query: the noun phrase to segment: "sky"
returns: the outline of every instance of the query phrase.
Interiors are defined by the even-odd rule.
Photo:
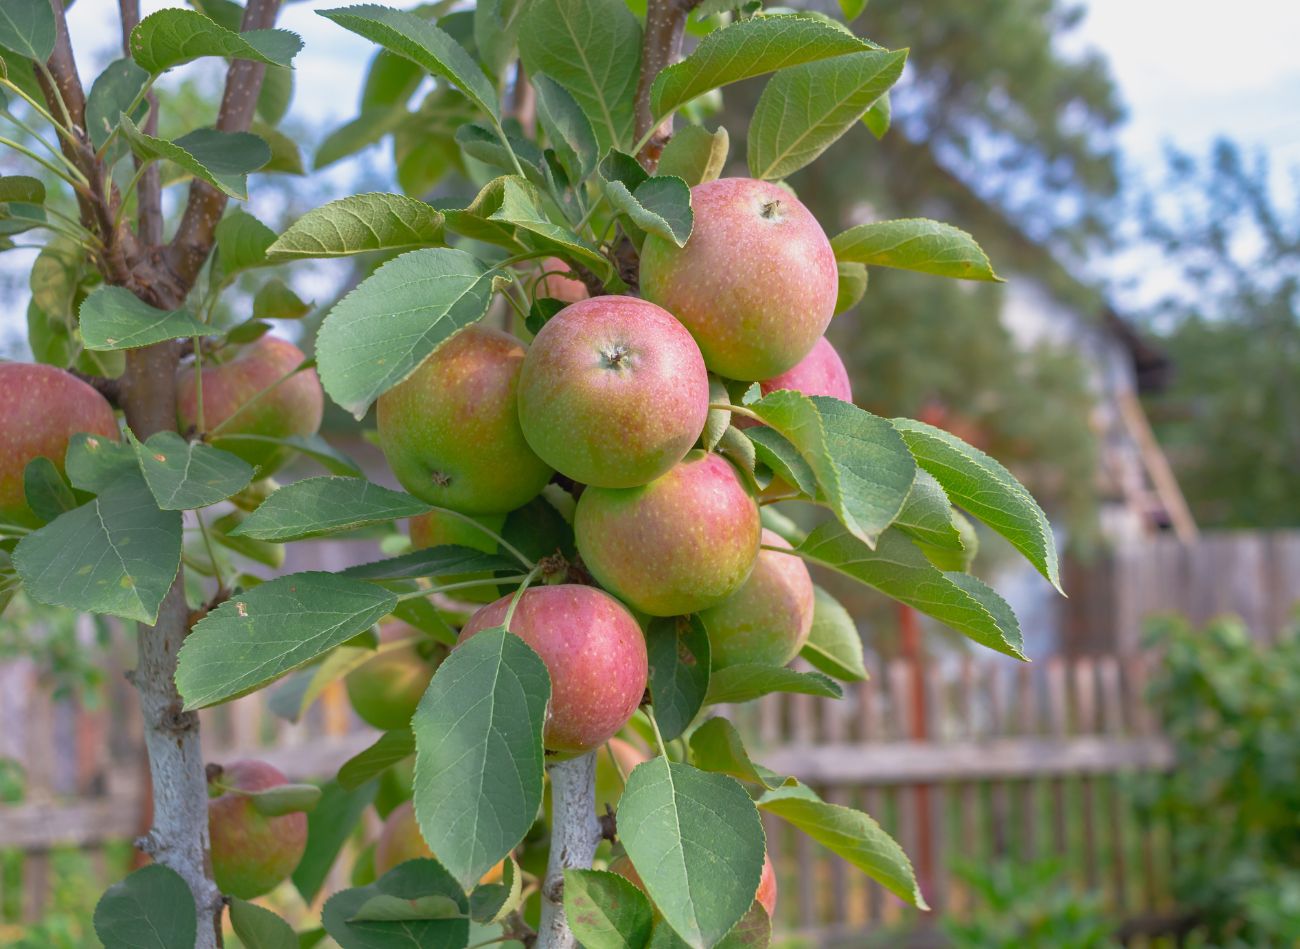
[[[1295,53],[1295,39],[1300,36],[1300,0],[1144,0],[1085,0],[1086,14],[1078,29],[1060,43],[1067,53],[1087,48],[1101,50],[1109,61],[1129,118],[1118,134],[1128,174],[1152,180],[1158,178],[1164,146],[1171,143],[1198,153],[1217,136],[1227,135],[1270,156],[1279,180],[1290,182],[1285,169],[1300,168],[1300,56]],[[307,44],[297,60],[297,82],[292,118],[318,138],[303,144],[308,154],[322,135],[354,115],[363,70],[375,47],[314,13],[339,4],[336,0],[286,4],[280,24],[302,34]],[[82,62],[104,62],[116,54],[115,2],[78,3],[71,12],[72,31]],[[0,262],[0,350],[21,331],[26,304],[21,275],[30,265],[31,254],[10,251]],[[346,166],[331,176],[342,195],[352,174]],[[372,149],[364,161],[386,161],[386,155]],[[145,0],[144,13],[170,4]],[[870,8],[861,23],[869,27]]]

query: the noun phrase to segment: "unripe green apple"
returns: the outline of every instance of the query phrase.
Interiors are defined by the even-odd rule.
[[[240,349],[229,361],[214,363],[206,359],[202,368],[203,419],[199,420],[194,364],[181,368],[177,378],[177,418],[182,432],[192,427],[210,432],[220,427],[219,435],[253,435],[278,438],[313,435],[319,431],[325,398],[315,369],[307,369],[278,382],[307,358],[299,348],[286,340],[267,335]],[[275,444],[233,441],[221,447],[260,469],[260,477],[270,476],[286,462],[293,451]]]
[[[680,248],[658,235],[647,236],[640,257],[640,287],[645,298],[667,309],[692,332],[711,371],[728,378],[749,381],[769,379],[797,365],[823,334],[833,315],[838,289],[837,265],[828,238],[812,214],[789,192],[772,183],[742,178],[726,178],[700,184],[690,190],[695,224],[686,245]]]
[[[568,756],[584,753],[601,745],[625,725],[643,699],[647,682],[648,665],[645,641],[639,625],[628,610],[609,594],[590,586],[565,584],[530,588],[521,595],[509,628],[542,657],[551,678],[552,695],[544,732],[545,748]],[[460,632],[461,642],[485,629],[503,624],[512,596],[505,596],[475,613]]]
[[[297,812],[272,817],[259,813],[247,792],[255,792],[287,784],[285,776],[266,762],[247,760],[226,765],[210,778],[208,807],[212,865],[215,882],[223,894],[249,900],[269,892],[293,872],[306,850],[307,820],[305,813]]]
[[[36,457],[46,457],[63,473],[68,442],[74,434],[85,433],[115,440],[119,439],[119,431],[112,407],[97,390],[61,369],[45,364],[0,363],[0,462],[0,521],[30,527],[40,523],[25,501],[24,470]]]
[[[737,593],[722,603],[699,613],[709,636],[712,669],[747,663],[783,666],[792,660],[807,641],[813,621],[814,587],[807,567],[799,556],[761,549],[752,573]],[[762,529],[762,544],[788,549],[792,546],[773,531]]]
[[[488,553],[497,552],[497,542],[489,535],[463,520],[445,512],[434,511],[427,514],[412,518],[408,522],[409,534],[413,547],[419,549],[444,545],[455,545],[468,547]],[[451,591],[448,595],[463,602],[486,603],[496,599],[499,595],[495,586],[488,585]],[[504,527],[507,514],[478,515],[474,520],[499,535]],[[448,577],[433,577],[435,584],[485,579],[491,576],[487,571]]]
[[[699,437],[708,413],[709,385],[703,358],[689,332],[669,313],[646,301],[624,296],[605,295],[571,304],[546,323],[529,348],[519,381],[519,413],[524,435],[537,454],[560,473],[583,484],[619,488],[646,484],[678,463]]]
[[[408,800],[395,807],[385,820],[374,850],[374,869],[376,877],[382,876],[402,863],[416,859],[433,859],[434,855],[420,832],[412,802]],[[505,860],[501,860],[478,880],[480,884],[495,883],[502,879]]]
[[[380,645],[404,639],[416,639],[409,645],[382,650],[347,675],[345,682],[351,704],[361,719],[374,727],[387,730],[407,727],[436,669],[437,649],[435,644],[419,631],[404,623],[391,623],[381,627]]]
[[[721,603],[740,589],[753,568],[759,550],[760,522],[758,506],[728,462],[716,454],[693,452],[664,475],[644,486],[621,489],[587,487],[578,500],[574,522],[577,546],[584,563],[601,585],[641,612],[656,616],[684,615]]]
[[[525,504],[540,492],[553,472],[529,447],[520,428],[516,403],[519,373],[526,353],[522,344],[506,333],[476,324],[459,331],[432,353],[410,377],[378,398],[377,423],[381,446],[391,468],[405,489],[431,504],[474,515],[507,512]]]
[[[559,300],[566,303],[574,303],[589,298],[589,292],[586,286],[581,280],[568,276],[572,271],[571,265],[556,256],[543,259],[538,270],[548,276],[539,277],[535,286],[534,297],[546,297]]]

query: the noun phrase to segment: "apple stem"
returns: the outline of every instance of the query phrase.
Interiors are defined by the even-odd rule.
[[[764,422],[766,421],[763,417],[748,408],[727,403],[714,403],[710,402],[708,408],[711,410],[717,410],[726,411],[746,417],[757,421]]]
[[[541,888],[542,909],[535,949],[576,949],[577,942],[568,924],[563,907],[564,869],[589,869],[602,836],[602,830],[595,811],[596,752],[590,752],[576,758],[552,763],[548,768],[552,791],[552,828],[550,852],[546,875]]]

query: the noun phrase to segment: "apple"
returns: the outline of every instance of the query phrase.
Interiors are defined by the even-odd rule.
[[[385,820],[374,849],[374,869],[376,877],[382,876],[402,863],[416,859],[433,859],[434,855],[421,834],[412,802],[407,800],[395,807]],[[480,877],[479,884],[499,883],[504,873],[504,859]]]
[[[774,918],[777,898],[777,883],[774,866],[769,855],[765,853],[765,857],[755,897],[755,901],[762,905],[770,920]],[[609,863],[609,871],[618,874],[645,893],[644,883],[627,855],[622,853]]]
[[[407,727],[436,669],[439,646],[422,633],[403,622],[383,625],[380,632],[380,645],[406,639],[415,639],[413,643],[380,651],[348,674],[345,681],[349,698],[354,709],[362,720],[378,729],[389,730]]]
[[[248,900],[268,893],[294,871],[304,853],[307,839],[307,816],[299,811],[272,817],[259,813],[248,793],[288,784],[284,775],[271,765],[261,761],[243,760],[221,767],[209,780],[210,799],[208,805],[212,865],[215,882],[223,894]]]
[[[566,303],[574,303],[589,298],[589,292],[584,282],[567,275],[573,272],[570,264],[557,257],[549,257],[542,260],[538,270],[538,278],[533,293],[534,298],[546,297],[559,300]]]
[[[699,438],[708,414],[709,382],[703,358],[692,336],[671,314],[649,302],[629,297],[606,295],[574,303],[555,315],[538,333],[525,357],[519,383],[519,416],[526,440],[541,458],[565,476],[583,484],[616,488],[632,487],[650,482],[681,460]]]
[[[585,488],[578,501],[574,521],[577,546],[583,562],[600,584],[637,610],[655,616],[683,615],[717,605],[738,591],[749,576],[758,554],[760,539],[759,508],[730,464],[719,455],[694,451],[665,474],[646,485],[633,488]]]
[[[24,487],[24,469],[36,457],[46,457],[63,473],[68,442],[74,434],[85,433],[115,440],[119,439],[119,428],[111,405],[97,390],[63,370],[50,365],[0,362],[0,404],[5,408],[0,423],[0,521],[26,527],[37,527],[41,522],[27,505]]]
[[[434,511],[408,520],[408,531],[413,547],[417,549],[446,545],[454,545],[468,547],[488,553],[496,553],[498,545],[495,539],[460,518],[445,512]],[[457,600],[474,603],[488,603],[499,596],[496,586],[482,586],[451,591],[448,595]],[[508,515],[502,513],[477,516],[473,519],[495,533],[500,535]],[[433,577],[434,584],[470,581],[490,578],[489,572],[478,572],[452,577]]]
[[[202,371],[203,419],[199,420],[194,363],[183,367],[178,374],[177,415],[181,432],[193,428],[211,432],[220,426],[218,437],[229,435],[252,435],[276,438],[314,435],[320,428],[325,400],[316,370],[310,369],[284,377],[307,358],[302,351],[289,341],[268,335],[238,350],[224,363],[205,360]],[[259,468],[261,478],[274,474],[291,456],[293,451],[283,445],[237,441],[223,443],[219,446]]]
[[[531,450],[520,428],[515,396],[526,349],[517,339],[500,331],[474,323],[446,340],[407,379],[378,398],[377,423],[381,447],[395,475],[406,490],[433,505],[472,515],[506,513],[526,503],[539,493],[552,476],[552,469]]]
[[[802,559],[794,555],[761,549],[751,575],[740,590],[723,602],[699,613],[710,640],[711,667],[715,669],[746,663],[783,666],[792,660],[807,641],[813,621],[814,589],[810,574]],[[761,536],[763,544],[791,550],[791,545],[776,533],[764,528]]]
[[[545,748],[561,754],[578,755],[599,747],[625,725],[644,697],[648,671],[646,646],[640,626],[628,610],[609,594],[590,586],[565,584],[530,588],[521,595],[509,628],[542,657],[552,681],[552,695],[544,732]],[[461,630],[461,643],[481,631],[502,625],[513,595],[505,596],[477,611]]]
[[[640,289],[645,298],[668,310],[689,329],[699,345],[709,369],[726,378],[748,381],[767,380],[792,368],[809,353],[832,319],[838,290],[837,266],[829,240],[812,214],[790,192],[774,184],[745,178],[722,178],[690,189],[695,224],[686,245],[680,248],[658,235],[647,236],[640,257]]]
[[[764,395],[777,390],[794,390],[809,396],[828,396],[847,402],[852,402],[852,392],[848,373],[842,360],[832,345],[824,336],[817,340],[810,352],[798,363],[787,371],[760,383],[760,389]]]

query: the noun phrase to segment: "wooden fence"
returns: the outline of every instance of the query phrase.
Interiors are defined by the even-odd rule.
[[[832,802],[858,807],[875,816],[911,855],[934,913],[922,918],[860,874],[775,820],[767,828],[780,882],[779,927],[825,945],[863,945],[869,932],[900,926],[914,927],[923,943],[935,933],[926,920],[973,911],[972,894],[953,873],[959,857],[986,865],[1003,856],[1028,862],[1048,856],[1060,857],[1064,882],[1103,894],[1110,911],[1137,932],[1173,909],[1168,896],[1168,828],[1142,826],[1123,789],[1127,774],[1170,767],[1171,755],[1141,698],[1152,659],[1141,655],[1070,659],[1052,658],[1029,666],[1002,659],[962,659],[919,667],[901,660],[885,664],[836,703],[800,695],[774,696],[734,711],[759,761],[780,772],[798,775]],[[122,682],[98,712],[53,702],[28,667],[26,684],[7,683],[9,700],[0,704],[0,750],[17,711],[28,744],[28,796],[20,805],[0,806],[0,850],[23,850],[22,895],[9,921],[38,919],[47,907],[50,853],[61,846],[88,853],[101,888],[124,873],[131,854],[125,844],[144,828],[147,806],[138,728],[130,689]],[[297,779],[329,774],[376,735],[356,722],[338,685],[328,689],[302,722],[292,725],[271,715],[261,692],[204,713],[205,756],[220,761],[255,752]],[[345,866],[324,892],[346,885]]]

